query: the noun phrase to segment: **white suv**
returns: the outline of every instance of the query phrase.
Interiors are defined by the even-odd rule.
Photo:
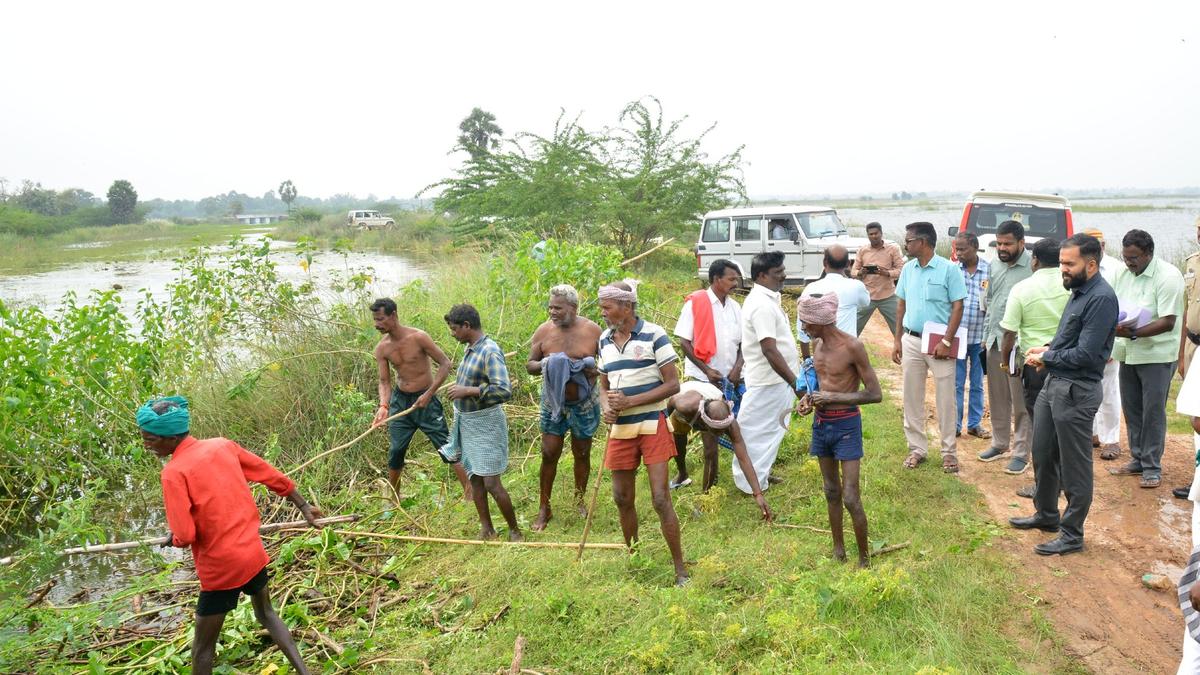
[[[377,228],[390,227],[394,226],[394,221],[390,216],[382,215],[377,211],[371,210],[352,210],[348,212],[347,223],[349,226],[367,230],[372,230]]]
[[[964,208],[960,225],[949,228],[948,233],[952,238],[960,231],[974,233],[979,239],[981,252],[988,261],[995,260],[995,232],[1001,222],[1015,220],[1021,223],[1025,230],[1025,241],[1027,246],[1046,236],[1061,241],[1074,234],[1072,214],[1069,200],[1059,195],[990,191],[975,191],[969,198]]]
[[[823,271],[824,250],[837,242],[849,250],[852,261],[858,249],[870,243],[866,238],[850,236],[834,209],[825,206],[773,205],[719,210],[707,213],[702,220],[696,250],[697,276],[707,281],[708,266],[718,258],[733,260],[741,269],[744,285],[753,285],[749,276],[753,257],[761,252],[782,251],[785,255],[786,285],[803,285],[820,277]]]

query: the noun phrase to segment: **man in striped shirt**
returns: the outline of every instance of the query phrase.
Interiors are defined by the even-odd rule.
[[[645,464],[652,495],[652,502],[660,520],[661,529],[672,555],[677,585],[684,585],[688,580],[681,549],[679,524],[668,487],[669,460],[677,454],[665,413],[668,399],[679,391],[675,352],[665,330],[636,316],[636,292],[628,283],[619,282],[600,288],[598,295],[601,312],[608,327],[600,337],[599,382],[603,421],[610,425],[604,463],[612,471],[614,500],[619,512],[621,527],[627,546],[638,540],[638,525],[635,504],[635,479],[639,463]]]

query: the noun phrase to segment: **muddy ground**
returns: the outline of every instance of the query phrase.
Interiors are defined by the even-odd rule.
[[[1190,435],[1169,434],[1163,460],[1163,486],[1156,489],[1139,489],[1137,478],[1109,476],[1108,468],[1130,459],[1122,426],[1122,456],[1115,461],[1101,461],[1096,450],[1094,499],[1085,527],[1086,549],[1076,555],[1043,557],[1034,553],[1032,546],[1055,535],[1035,531],[1017,531],[1007,525],[1008,518],[1033,514],[1031,500],[1017,497],[1014,490],[1033,481],[1032,468],[1019,477],[1003,473],[1006,460],[984,463],[975,458],[991,441],[964,435],[958,441],[961,479],[978,487],[991,514],[1006,533],[995,544],[1016,558],[1027,597],[1042,607],[1063,642],[1087,670],[1100,673],[1174,673],[1179,663],[1183,625],[1173,590],[1163,591],[1144,588],[1141,578],[1146,573],[1164,574],[1176,583],[1190,551],[1191,502],[1173,498],[1170,488],[1190,483],[1195,455]],[[881,354],[890,354],[892,340],[881,317],[876,313],[861,337]],[[931,378],[926,389],[927,422],[932,437],[937,437],[933,408],[934,395]],[[896,401],[900,399],[899,367],[885,360]],[[935,442],[931,441],[930,459],[917,470],[941,470]],[[992,420],[985,415],[983,426],[990,429]],[[1036,654],[1029,654],[1030,662],[1037,664]]]

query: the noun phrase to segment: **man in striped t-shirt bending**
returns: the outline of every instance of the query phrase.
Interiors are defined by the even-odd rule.
[[[605,457],[607,467],[612,471],[614,500],[619,512],[621,528],[628,546],[638,539],[638,525],[635,504],[635,478],[639,463],[645,463],[655,509],[659,517],[662,531],[673,558],[677,585],[686,584],[688,577],[683,563],[679,525],[668,487],[668,461],[677,454],[665,414],[667,400],[680,390],[675,362],[677,358],[666,331],[636,316],[636,293],[628,283],[620,282],[600,288],[598,295],[600,309],[608,327],[600,337],[599,382],[603,420],[609,427]]]

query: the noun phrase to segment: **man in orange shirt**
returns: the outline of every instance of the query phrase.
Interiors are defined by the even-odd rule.
[[[288,629],[271,606],[267,582],[266,564],[270,562],[259,535],[260,515],[247,481],[259,482],[293,503],[313,527],[322,513],[299,494],[294,483],[270,464],[226,438],[197,439],[189,435],[190,419],[186,398],[176,396],[148,401],[135,414],[145,447],[161,458],[169,458],[160,474],[168,524],[171,531],[163,546],[191,547],[200,588],[192,653],[192,674],[207,675],[212,672],[216,644],[226,613],[235,608],[242,592],[250,596],[257,619],[299,674],[308,673]]]

